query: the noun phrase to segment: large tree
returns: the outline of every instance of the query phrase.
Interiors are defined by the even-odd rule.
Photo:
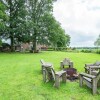
[[[44,34],[42,33],[45,29],[45,27],[43,25],[42,17],[47,13],[51,13],[53,8],[53,1],[56,1],[54,0],[28,0],[29,8],[29,18],[31,21],[31,25],[32,25],[30,30],[31,30],[32,39],[33,41],[32,40],[33,44],[33,48],[35,52],[37,48],[37,41],[38,41],[40,36]]]
[[[4,4],[5,5],[7,9],[6,11],[6,15],[8,15],[9,19],[10,20],[6,21],[6,29],[4,33],[3,31],[3,35],[7,36],[6,37],[6,38],[10,38],[11,42],[11,51],[13,51],[14,43],[26,42],[30,42],[30,40],[33,44],[33,47],[34,51],[37,51],[37,43],[53,45],[51,46],[55,47],[62,47],[68,45],[69,45],[70,38],[69,35],[66,35],[64,30],[61,28],[60,23],[56,21],[52,14],[53,8],[53,2],[57,0],[2,0],[2,4]]]
[[[3,4],[7,7],[7,11],[6,12],[9,17],[9,19],[7,23],[6,22],[7,26],[7,31],[5,33],[6,37],[10,39],[11,41],[11,51],[15,51],[14,50],[13,46],[14,48],[14,43],[16,39],[21,37],[23,33],[24,35],[25,33],[25,28],[26,14],[26,10],[25,6],[26,6],[25,0],[2,0]]]

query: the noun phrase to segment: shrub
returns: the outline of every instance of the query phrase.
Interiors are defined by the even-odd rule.
[[[97,50],[96,53],[99,54],[100,54],[100,50]]]
[[[51,47],[50,47],[46,50],[49,51],[53,51],[55,50]]]
[[[81,52],[87,53],[91,53],[93,51],[89,49],[90,50],[87,49],[85,50],[81,50]]]

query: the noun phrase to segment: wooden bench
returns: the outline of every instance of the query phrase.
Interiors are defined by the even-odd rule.
[[[85,73],[80,73],[79,78],[79,84],[81,88],[83,86],[83,82],[85,82],[88,87],[92,89],[92,93],[93,95],[97,93],[97,87],[99,86],[100,82],[100,66],[99,66],[94,69],[99,69],[99,72],[95,75],[93,75]]]

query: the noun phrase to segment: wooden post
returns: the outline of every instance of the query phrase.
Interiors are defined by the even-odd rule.
[[[93,79],[93,81],[92,85],[93,83],[92,87],[92,91],[93,95],[97,93],[97,80],[95,79]]]
[[[91,74],[91,67],[89,67],[89,74]]]
[[[83,84],[83,79],[82,75],[79,75],[79,84],[81,88]]]
[[[46,81],[51,81],[52,80],[52,76],[50,72],[47,71],[47,78],[48,80]]]
[[[43,65],[41,65],[41,70],[43,75]]]
[[[46,82],[46,71],[47,70],[43,69],[43,81]]]
[[[66,72],[62,74],[62,81],[66,83],[66,78],[67,80],[66,73]]]
[[[100,80],[99,78],[97,86],[100,87]]]
[[[60,77],[57,73],[55,76],[55,87],[59,88],[60,84]]]
[[[69,67],[72,68],[73,68],[73,62],[70,62],[70,63]]]

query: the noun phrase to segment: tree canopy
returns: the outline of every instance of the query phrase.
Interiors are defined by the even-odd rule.
[[[6,22],[8,19],[8,17],[6,13],[6,7],[1,1],[0,4],[0,35],[3,35],[3,33],[6,28]]]
[[[2,33],[1,35],[5,37],[10,39],[11,43],[11,51],[14,51],[14,44],[18,44],[22,42],[32,42],[34,51],[38,50],[37,49],[37,45],[38,43],[41,44],[49,45],[55,47],[61,47],[68,46],[70,43],[70,36],[67,34],[65,32],[62,28],[59,22],[54,18],[52,13],[53,9],[53,2],[57,0],[0,0],[3,2],[0,2],[0,33]]]

